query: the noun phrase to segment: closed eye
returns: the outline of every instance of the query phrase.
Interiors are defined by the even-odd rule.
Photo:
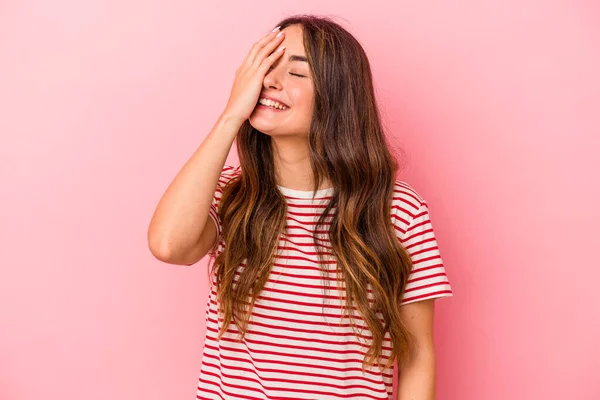
[[[289,72],[291,73],[289,74],[294,76],[301,77],[306,77],[303,75],[297,74]],[[272,65],[270,68],[269,66],[269,71],[275,68]]]

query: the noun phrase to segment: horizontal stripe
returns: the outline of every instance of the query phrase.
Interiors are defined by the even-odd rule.
[[[327,233],[335,211],[334,207],[315,233],[320,214],[325,210],[329,197],[325,195],[328,191],[318,192],[321,196],[313,199],[311,191],[289,190],[284,193],[287,202],[286,231],[281,235],[268,279],[253,308],[244,340],[240,341],[238,328],[232,320],[219,341],[216,337],[224,322],[217,300],[216,275],[210,277],[210,289],[206,304],[206,329],[197,394],[197,399],[338,399],[351,398],[391,400],[393,386],[393,368],[381,369],[377,366],[367,366],[364,375],[361,366],[373,336],[354,303],[351,308],[358,333],[354,331],[345,309],[345,282],[337,279],[336,263]],[[398,239],[410,256],[413,265],[400,304],[452,296],[452,291],[438,247],[427,203],[408,183],[397,180],[394,189],[390,218]],[[223,189],[227,182],[241,173],[240,166],[227,166],[223,168],[208,214],[217,227],[216,255],[220,254],[225,248],[218,212]],[[392,345],[389,332],[384,332],[381,361],[385,363],[391,355]],[[234,274],[234,289],[246,264],[244,259]],[[367,284],[367,301],[373,303],[372,286]],[[319,262],[319,251],[325,257],[324,265]],[[383,324],[383,315],[378,311],[377,316]],[[317,249],[314,242],[315,238],[322,247]]]

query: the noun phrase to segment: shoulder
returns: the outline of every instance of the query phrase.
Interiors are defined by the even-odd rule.
[[[427,206],[426,200],[419,194],[415,188],[408,183],[397,178],[394,183],[394,190],[392,202],[392,210],[394,214],[400,217],[406,217],[410,219],[414,218],[420,210]]]
[[[412,221],[421,216],[427,211],[427,203],[426,201],[415,188],[405,181],[398,179],[396,179],[394,183],[394,189],[391,207],[391,217],[399,235],[403,235],[406,231],[407,227],[412,223]]]
[[[230,180],[240,175],[241,173],[241,165],[233,165],[225,164],[220,174],[219,183],[218,187],[222,189]]]
[[[225,164],[221,172],[221,176],[232,178],[240,174],[241,172],[241,166],[239,165],[233,165]]]

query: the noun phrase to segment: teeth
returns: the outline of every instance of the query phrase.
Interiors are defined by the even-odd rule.
[[[272,100],[260,98],[259,103],[270,107],[279,109],[284,110],[290,108],[283,105],[278,102]]]

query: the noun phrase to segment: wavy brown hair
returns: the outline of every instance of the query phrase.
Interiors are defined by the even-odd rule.
[[[298,23],[303,29],[303,40],[314,84],[314,106],[308,139],[315,193],[326,176],[334,186],[332,197],[316,224],[314,239],[323,280],[327,287],[326,253],[337,262],[337,281],[345,283],[346,299],[343,312],[350,316],[352,329],[357,333],[352,310],[358,309],[373,338],[362,365],[365,371],[365,363],[381,365],[382,344],[385,333],[389,331],[393,349],[384,367],[390,368],[395,360],[408,361],[414,340],[400,319],[400,304],[412,265],[410,256],[399,241],[391,220],[391,205],[399,163],[390,151],[377,107],[369,62],[361,45],[350,33],[327,17],[308,15],[296,15],[280,21],[281,29]],[[246,120],[241,127],[236,140],[242,174],[230,180],[223,190],[219,208],[223,239],[227,244],[217,257],[214,246],[210,254],[215,261],[218,302],[224,315],[224,323],[218,335],[219,340],[233,319],[243,339],[255,300],[266,283],[285,226],[287,211],[286,199],[278,189],[275,176],[271,137],[255,129]],[[328,232],[331,250],[323,250],[315,235],[333,208],[335,208]],[[238,267],[246,259],[246,263],[236,283],[234,279]],[[368,299],[368,289],[372,289],[373,300]]]

